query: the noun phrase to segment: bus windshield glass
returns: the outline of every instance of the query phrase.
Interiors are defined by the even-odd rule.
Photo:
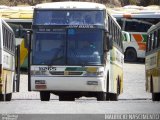
[[[35,13],[35,18],[37,19],[34,19],[33,24],[36,25],[82,25],[86,24],[97,25],[104,25],[104,11],[102,10],[78,10],[80,11],[76,10],[77,11],[67,10],[37,10]]]
[[[123,30],[130,32],[147,32],[147,31],[152,25],[153,24],[142,23],[144,22],[130,21],[126,21],[125,29]]]
[[[37,32],[35,38],[33,50],[33,64],[63,64],[65,63],[64,59],[65,53],[64,55],[65,46],[64,48],[65,38],[65,31],[63,30],[56,30],[58,31],[48,32]]]
[[[88,29],[69,29],[68,32],[68,47],[67,45],[68,53],[67,55],[68,59],[68,64],[71,65],[98,65],[102,64],[103,45],[102,40],[103,42],[103,31],[98,29],[90,30],[92,29],[86,30]]]
[[[57,29],[53,29],[52,32],[37,32],[35,38],[34,45],[32,50],[33,52],[33,57],[32,55],[33,60],[33,64],[40,65],[42,64],[47,65],[100,65],[102,64],[103,44],[103,30],[97,29],[69,29],[65,30]]]

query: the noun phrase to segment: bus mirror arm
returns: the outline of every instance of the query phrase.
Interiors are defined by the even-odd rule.
[[[104,47],[104,52],[107,52],[112,49],[113,43],[112,38],[111,34],[110,36],[108,31],[106,31],[105,34]]]
[[[16,72],[14,81],[13,86],[13,91],[15,92],[19,92],[20,84],[20,45],[17,45],[16,48],[16,52],[15,50],[16,54],[16,61],[15,68]]]
[[[28,50],[29,46],[29,41],[31,41],[32,31],[33,30],[27,30],[25,34],[24,40],[25,44],[25,46]]]
[[[109,50],[109,40],[107,36],[105,37],[104,46],[104,52],[108,52]]]
[[[108,46],[108,47],[110,51],[113,47],[113,43],[112,36],[110,34],[108,37],[109,42],[107,43],[109,43]]]

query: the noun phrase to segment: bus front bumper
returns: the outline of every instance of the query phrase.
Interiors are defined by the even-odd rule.
[[[100,92],[106,92],[106,80],[105,82],[104,77],[31,77],[31,90],[36,91],[83,91]]]

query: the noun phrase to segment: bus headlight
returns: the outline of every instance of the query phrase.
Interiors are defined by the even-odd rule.
[[[95,72],[87,72],[83,75],[86,76],[92,76],[90,77],[99,76],[103,76],[104,75],[103,71],[99,71]]]
[[[31,71],[31,75],[47,75],[49,74],[45,71]]]
[[[97,74],[97,76],[103,76],[104,74],[104,72],[102,71],[98,71]]]

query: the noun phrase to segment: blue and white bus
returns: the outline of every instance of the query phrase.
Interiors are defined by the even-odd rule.
[[[50,93],[52,93],[59,96],[59,100],[70,100],[72,101],[83,96],[90,97],[96,97],[99,101],[112,100],[118,100],[118,95],[122,93],[123,89],[123,65],[124,57],[123,52],[122,37],[121,28],[111,15],[109,14],[104,5],[96,3],[82,2],[57,2],[53,3],[48,3],[40,4],[35,6],[33,18],[32,33],[30,31],[27,36],[26,47],[28,47],[29,59],[28,87],[29,91],[40,91],[40,97],[42,101],[50,101]]]

